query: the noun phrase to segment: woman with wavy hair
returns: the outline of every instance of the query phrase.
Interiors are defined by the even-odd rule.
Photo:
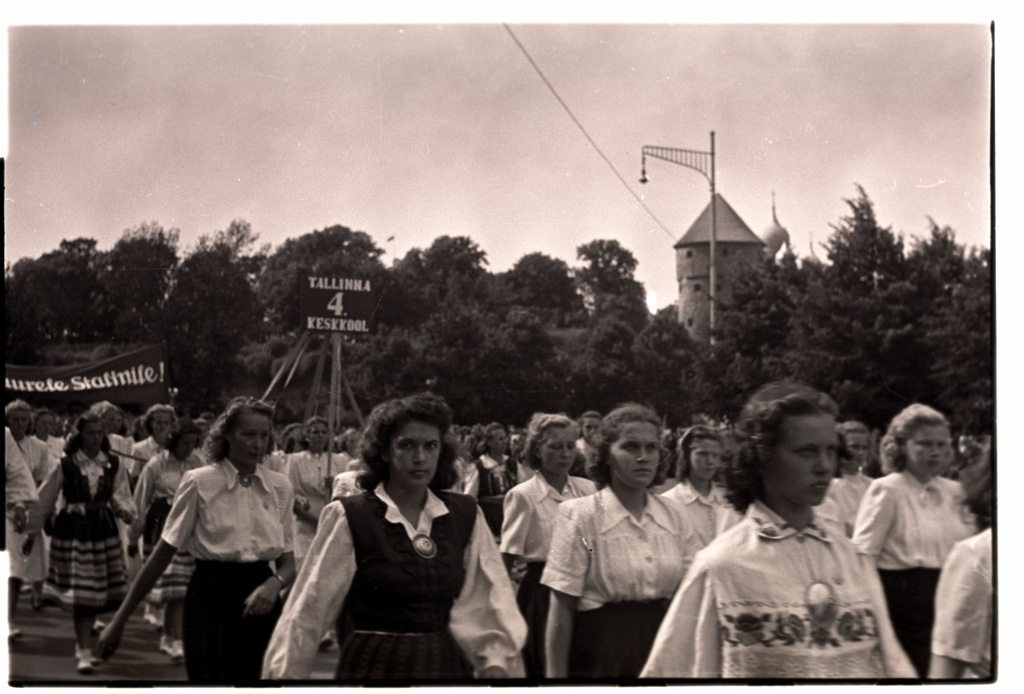
[[[127,588],[124,554],[116,519],[131,525],[136,514],[136,508],[129,489],[127,471],[119,458],[110,453],[103,423],[98,415],[86,412],[77,419],[65,448],[65,454],[38,491],[40,502],[32,510],[31,532],[40,530],[62,496],[63,503],[53,522],[50,547],[49,569],[43,595],[72,612],[76,641],[75,655],[79,674],[89,674],[98,663],[91,647],[93,622],[96,615],[116,609],[125,595]]]
[[[525,563],[525,571],[517,590],[517,603],[528,625],[527,641],[523,653],[527,677],[544,677],[544,632],[546,627],[550,592],[540,581],[551,546],[552,535],[557,520],[559,505],[564,501],[593,494],[598,490],[592,480],[568,474],[576,458],[576,432],[574,422],[564,414],[534,413],[529,423],[523,453],[523,465],[537,472],[530,479],[510,489],[505,497],[500,549],[511,572],[513,565],[519,562]]]
[[[288,477],[260,465],[271,443],[273,406],[253,398],[235,398],[213,424],[205,446],[211,463],[184,473],[158,543],[139,574],[119,610],[100,636],[100,651],[105,659],[115,653],[130,615],[164,573],[180,549],[194,556],[196,567],[186,592],[183,619],[184,656],[189,682],[237,685],[258,682],[263,654],[281,609],[279,595],[294,579],[293,535],[294,531],[294,492]]]
[[[263,675],[270,679],[304,679],[309,676],[322,634],[338,620],[341,651],[336,675],[338,680],[420,679],[522,676],[521,650],[527,629],[516,607],[512,587],[483,514],[471,497],[446,491],[457,481],[450,411],[444,400],[428,392],[382,403],[370,413],[363,439],[363,461],[367,468],[358,481],[364,493],[336,498],[321,513],[320,524],[265,656]]]
[[[561,503],[541,583],[552,591],[545,636],[546,675],[553,678],[636,677],[640,672],[668,603],[686,572],[696,540],[680,506],[648,491],[664,480],[670,459],[661,446],[661,421],[653,411],[636,403],[617,407],[600,421],[595,454],[588,468],[588,476],[597,484],[599,492]]]
[[[814,678],[876,678],[914,677],[914,671],[893,634],[878,578],[872,566],[843,535],[822,523],[815,509],[824,499],[836,466],[837,438],[835,427],[836,405],[827,395],[800,384],[783,382],[764,386],[748,400],[740,416],[736,432],[738,449],[725,474],[729,500],[745,518],[700,551],[672,602],[643,671],[645,677]]]
[[[859,508],[852,540],[861,552],[876,562],[896,633],[920,676],[927,676],[936,591],[941,568],[953,546],[976,532],[973,518],[962,511],[963,491],[960,483],[942,476],[952,458],[951,433],[946,417],[931,407],[915,402],[893,418],[881,443],[882,466],[891,469],[891,473],[870,483]]]

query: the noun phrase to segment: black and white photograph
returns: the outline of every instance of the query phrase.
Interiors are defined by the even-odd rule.
[[[1008,617],[996,515],[997,455],[995,246],[1016,258],[996,206],[996,136],[1015,126],[997,110],[997,48],[1017,40],[986,4],[912,14],[799,11],[750,6],[577,12],[419,7],[221,11],[190,3],[156,10],[21,8],[4,23],[4,220],[7,681],[16,687],[481,685],[1006,684],[1014,669]]]

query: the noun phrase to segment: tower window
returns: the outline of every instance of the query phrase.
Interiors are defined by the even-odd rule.
[[[693,319],[692,317],[687,320],[687,325],[688,327],[692,327],[693,325]]]
[[[728,256],[728,249],[723,247],[722,252],[723,257]]]
[[[698,293],[702,291],[702,288],[700,284],[694,284],[693,289],[694,293]]]
[[[693,254],[693,251],[691,250],[687,250],[686,253],[686,258],[692,258]]]

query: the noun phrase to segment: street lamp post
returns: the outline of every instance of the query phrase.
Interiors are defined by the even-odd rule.
[[[709,271],[709,324],[710,342],[714,342],[716,295],[717,291],[716,254],[716,239],[717,235],[715,183],[715,132],[710,132],[710,151],[702,151],[647,145],[642,146],[642,170],[640,183],[647,183],[646,166],[646,158],[649,156],[693,169],[704,175],[710,184],[711,202],[711,221]]]

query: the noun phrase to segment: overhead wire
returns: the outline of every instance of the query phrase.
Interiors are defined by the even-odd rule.
[[[604,161],[630,194],[665,233],[675,241],[675,236],[645,204],[642,197],[635,192],[594,140],[589,134],[586,129],[576,117],[526,49],[508,25],[503,23],[504,28],[560,105],[597,153]]]

